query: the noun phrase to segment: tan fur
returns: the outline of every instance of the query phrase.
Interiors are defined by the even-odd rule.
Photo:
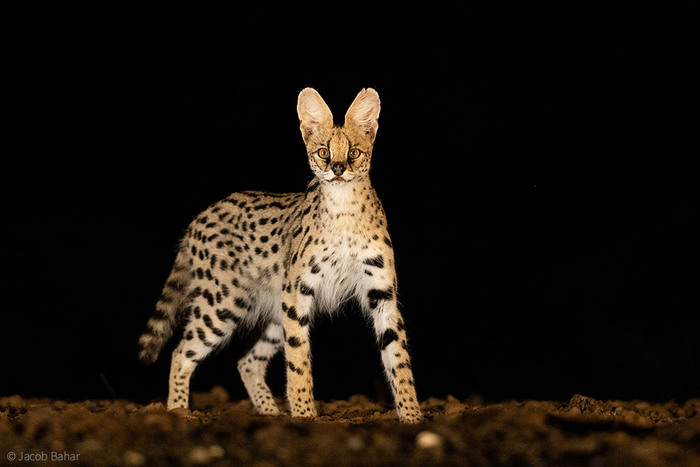
[[[372,89],[363,89],[347,110],[344,126],[334,126],[331,112],[315,89],[305,88],[299,95],[297,109],[310,167],[315,176],[305,193],[277,194],[254,192],[235,193],[205,210],[190,225],[158,307],[141,339],[141,358],[146,362],[153,361],[175,325],[182,323],[185,335],[172,356],[168,408],[187,407],[190,376],[196,367],[212,350],[228,341],[235,329],[246,324],[264,323],[265,331],[261,339],[237,366],[254,406],[263,414],[279,414],[265,379],[267,364],[274,354],[284,347],[287,366],[287,398],[292,416],[315,417],[309,334],[309,324],[319,312],[332,312],[345,300],[355,296],[372,321],[387,378],[394,394],[400,421],[415,422],[421,420],[407,348],[406,334],[396,301],[396,280],[393,251],[382,206],[370,182],[369,171],[380,108],[379,95]]]

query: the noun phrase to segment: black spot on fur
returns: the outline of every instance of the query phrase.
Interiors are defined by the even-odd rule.
[[[310,296],[314,296],[314,290],[302,281],[299,286],[299,290],[301,294]]]
[[[378,256],[364,260],[364,264],[372,266],[379,268],[383,268],[384,266],[384,260],[382,255],[378,255]]]
[[[380,350],[384,350],[388,345],[397,340],[398,340],[398,336],[394,330],[390,329],[382,333],[379,340],[379,346]]]
[[[288,361],[287,364],[290,370],[300,375],[303,375],[304,373],[303,369],[299,368],[296,367],[292,362]]]
[[[225,333],[213,325],[213,321],[209,315],[204,315],[203,319],[205,324],[216,336],[220,337],[224,336]]]
[[[315,181],[315,182],[309,185],[307,189],[307,193],[313,192],[313,191],[317,189],[319,185],[319,181]]]
[[[216,310],[216,314],[219,320],[224,321],[231,320],[235,323],[237,323],[241,319],[235,315],[229,310],[224,308],[225,309],[222,309]]]
[[[301,317],[298,316],[295,306],[291,306],[286,309],[287,317],[295,321],[298,321],[300,326],[304,327],[309,325],[310,319],[309,314]]]
[[[203,297],[206,298],[209,305],[209,306],[213,306],[214,304],[214,297],[208,289],[205,289],[202,294]]]
[[[393,289],[381,290],[377,289],[373,289],[368,292],[369,305],[371,309],[376,308],[379,300],[389,300],[393,298]]]

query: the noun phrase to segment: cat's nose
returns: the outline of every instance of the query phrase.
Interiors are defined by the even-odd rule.
[[[335,175],[336,176],[341,176],[344,172],[346,168],[345,164],[342,162],[333,162],[331,165],[331,169]]]

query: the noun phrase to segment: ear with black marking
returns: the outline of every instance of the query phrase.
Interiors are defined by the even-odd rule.
[[[333,116],[325,102],[317,91],[312,88],[306,88],[299,92],[297,110],[300,122],[300,127],[304,141],[307,142],[308,138],[324,129],[328,129],[333,127]]]
[[[376,136],[378,125],[378,118],[380,111],[380,100],[377,92],[371,88],[365,88],[360,91],[348,110],[345,116],[345,126],[352,125],[357,127],[373,141]]]

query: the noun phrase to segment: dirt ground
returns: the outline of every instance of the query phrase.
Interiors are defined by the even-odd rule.
[[[223,388],[215,387],[210,393],[192,394],[192,411],[167,412],[160,402],[144,406],[122,400],[92,400],[76,403],[47,399],[25,399],[19,396],[0,397],[0,464],[79,465],[241,465],[265,466],[286,465],[486,465],[700,466],[700,399],[660,404],[638,401],[602,401],[578,395],[566,402],[536,401],[485,403],[477,398],[466,400],[430,398],[421,404],[427,419],[417,426],[399,424],[392,408],[371,401],[363,396],[353,396],[347,401],[318,402],[320,420],[310,421],[293,420],[288,417],[265,417],[256,415],[248,401],[231,401]]]

